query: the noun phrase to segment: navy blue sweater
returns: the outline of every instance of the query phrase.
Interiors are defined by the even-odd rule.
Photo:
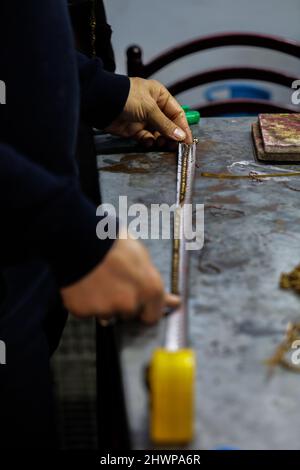
[[[53,271],[60,286],[67,285],[77,280],[92,269],[104,256],[112,242],[98,240],[96,236],[96,209],[84,196],[80,190],[76,164],[74,158],[81,99],[81,112],[84,120],[95,127],[104,128],[120,113],[124,106],[129,92],[129,78],[105,72],[99,59],[91,60],[75,52],[67,8],[66,0],[1,0],[0,9],[0,79],[6,83],[6,104],[0,106],[0,238],[0,266],[6,266],[36,257],[44,259]]]

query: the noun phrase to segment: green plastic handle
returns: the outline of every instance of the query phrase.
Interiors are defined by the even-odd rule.
[[[184,111],[189,125],[199,124],[200,118],[201,117],[199,112],[195,110],[191,110],[189,106],[185,105],[183,105],[182,108]]]
[[[191,111],[186,111],[185,114],[189,125],[198,124],[200,120],[200,113],[198,111],[194,110],[189,110]]]
[[[190,107],[186,105],[183,105],[182,108],[185,112],[190,110]]]

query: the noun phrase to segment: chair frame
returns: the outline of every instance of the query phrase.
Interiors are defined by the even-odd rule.
[[[214,48],[230,46],[248,46],[268,49],[287,54],[296,58],[300,58],[300,44],[295,41],[289,40],[279,37],[261,34],[249,33],[229,32],[201,37],[177,46],[164,52],[152,60],[148,64],[144,64],[142,49],[136,45],[127,48],[127,61],[128,75],[148,78],[161,69],[176,60],[191,54]],[[198,86],[213,82],[230,79],[242,79],[259,80],[277,84],[291,88],[292,82],[299,78],[278,70],[244,66],[236,67],[216,68],[187,77],[168,86],[169,91],[174,95]],[[257,113],[262,112],[299,112],[298,108],[292,105],[285,105],[257,99],[233,99],[200,104],[193,107],[201,112],[203,116],[212,116],[235,112]]]

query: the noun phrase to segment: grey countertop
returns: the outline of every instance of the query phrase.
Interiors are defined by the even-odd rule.
[[[189,448],[198,449],[210,449],[225,445],[246,449],[300,449],[300,375],[278,368],[269,379],[264,360],[270,356],[283,337],[288,321],[300,321],[300,299],[289,292],[280,290],[278,285],[281,272],[290,270],[300,262],[300,213],[299,209],[300,177],[269,178],[258,181],[250,179],[215,179],[202,177],[201,172],[226,173],[246,175],[251,171],[273,173],[293,166],[263,165],[256,163],[252,148],[251,127],[252,118],[202,119],[200,127],[193,127],[194,135],[199,137],[194,203],[205,203],[205,241],[203,250],[191,252],[190,293],[190,333],[192,345],[196,352],[198,365],[196,390],[197,402],[195,439]],[[139,202],[149,205],[153,203],[173,203],[175,199],[176,155],[168,153],[143,153],[139,150],[121,148],[122,153],[109,154],[109,142],[103,153],[99,144],[98,164],[104,201],[118,205],[118,195],[127,195],[129,203]],[[131,429],[135,448],[149,448],[148,427],[148,400],[144,380],[144,369],[154,348],[160,345],[164,324],[151,328],[134,325],[123,327],[123,341],[122,358]],[[171,242],[167,240],[144,240],[169,287],[171,263]],[[119,145],[115,140],[114,153]]]

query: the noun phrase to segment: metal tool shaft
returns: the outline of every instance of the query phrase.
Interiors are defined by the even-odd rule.
[[[187,347],[188,341],[188,330],[187,326],[188,308],[188,287],[189,253],[186,247],[185,229],[184,225],[186,220],[185,215],[186,209],[186,205],[192,203],[192,197],[196,158],[196,140],[190,145],[182,143],[179,144],[178,156],[177,179],[176,202],[176,211],[174,215],[174,233],[172,259],[172,266],[171,287],[173,293],[180,295],[181,299],[181,306],[168,316],[166,320],[165,340],[164,346],[167,350],[174,351]]]

